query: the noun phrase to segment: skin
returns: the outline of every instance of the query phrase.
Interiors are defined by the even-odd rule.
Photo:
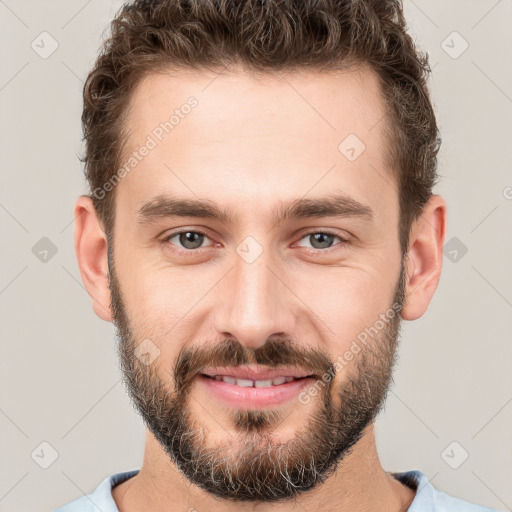
[[[247,347],[258,348],[274,333],[285,333],[326,352],[334,359],[349,349],[351,341],[389,308],[400,271],[401,258],[398,235],[398,192],[392,171],[385,166],[384,107],[375,74],[365,67],[326,75],[312,71],[292,72],[256,80],[244,70],[219,75],[182,71],[178,74],[150,74],[135,90],[130,103],[129,125],[134,127],[125,145],[128,153],[141,146],[154,128],[193,95],[199,104],[117,185],[113,256],[127,314],[137,339],[151,338],[159,347],[158,372],[164,378],[184,344],[201,344],[201,340],[222,341],[228,334]],[[333,475],[324,483],[293,501],[277,503],[233,503],[216,498],[191,483],[178,471],[151,432],[147,430],[144,458],[140,473],[112,491],[120,512],[177,510],[240,511],[307,511],[407,510],[415,493],[388,474],[380,465],[372,423]],[[411,228],[406,273],[406,302],[400,314],[403,320],[413,321],[425,314],[440,279],[446,223],[446,204],[439,195],[432,196]],[[76,202],[75,248],[82,279],[91,297],[95,313],[106,322],[113,322],[108,278],[106,234],[89,197],[81,196]],[[138,207],[162,192],[192,199],[205,198],[233,209],[239,215],[233,226],[210,219],[161,219],[145,227],[135,222]],[[369,206],[376,212],[373,224],[356,217],[292,219],[274,226],[270,214],[276,205],[304,197],[322,197],[335,191],[344,193]],[[191,412],[210,428],[210,443],[227,441],[230,417],[224,409],[197,387],[192,389]],[[210,248],[201,255],[186,258],[177,252],[185,250],[174,237],[175,251],[162,239],[177,227],[208,232],[204,244]],[[313,248],[308,234],[327,231],[349,238],[349,243],[313,257],[307,254],[306,247]],[[292,440],[314,400],[300,410],[295,406],[273,433],[277,442]],[[351,132],[364,142],[366,150],[352,163],[338,151],[338,145]],[[258,259],[248,265],[235,250],[248,235],[254,237],[264,250]],[[333,388],[344,383],[344,372],[338,373]]]

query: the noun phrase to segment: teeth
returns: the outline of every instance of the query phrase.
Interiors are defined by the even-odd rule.
[[[245,379],[232,379],[235,380],[237,386],[246,387],[253,387],[254,383],[254,381]]]
[[[258,380],[260,381],[255,381],[255,387],[271,387],[272,385],[272,380]]]
[[[291,382],[297,379],[293,377],[287,377],[281,376],[273,379],[263,380],[239,379],[233,377],[216,375],[215,380],[224,382],[232,385],[236,385],[242,387],[256,387],[261,388],[275,386]]]

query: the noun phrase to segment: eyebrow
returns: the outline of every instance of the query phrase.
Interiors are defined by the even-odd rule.
[[[363,204],[348,196],[339,194],[315,198],[301,198],[287,204],[279,204],[273,209],[272,218],[274,225],[289,219],[328,217],[357,217],[372,221],[376,218],[374,212],[370,206]],[[213,202],[208,200],[179,198],[163,195],[158,195],[141,206],[137,212],[137,223],[142,224],[147,224],[159,219],[171,217],[189,217],[213,219],[226,224],[232,224],[237,222],[238,216],[232,209],[219,206]]]

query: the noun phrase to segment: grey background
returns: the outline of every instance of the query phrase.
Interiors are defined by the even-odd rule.
[[[0,363],[0,511],[49,511],[95,488],[108,474],[140,467],[144,443],[142,422],[132,410],[123,388],[114,349],[114,328],[94,315],[89,298],[81,282],[73,247],[73,206],[77,196],[87,191],[77,156],[81,149],[81,85],[96,55],[102,33],[121,2],[71,0],[49,1],[0,0],[1,66],[0,70],[1,148],[0,222],[2,230],[0,297],[2,339]],[[377,423],[378,446],[384,468],[391,471],[422,470],[439,490],[503,511],[512,509],[512,345],[512,157],[510,152],[512,128],[512,0],[404,0],[412,36],[429,52],[434,72],[431,87],[443,137],[439,169],[442,179],[436,191],[447,200],[449,218],[442,279],[427,314],[416,322],[404,322],[400,360],[386,406]],[[52,42],[42,31],[47,31],[59,47],[45,59],[40,54],[51,49]]]

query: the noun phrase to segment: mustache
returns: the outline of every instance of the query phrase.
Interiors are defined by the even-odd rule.
[[[210,344],[197,347],[186,347],[182,349],[176,360],[173,373],[176,393],[184,392],[190,385],[195,377],[204,367],[235,367],[252,364],[264,365],[271,368],[284,367],[293,367],[310,372],[318,378],[329,372],[335,375],[335,367],[329,356],[325,351],[301,346],[289,338],[274,338],[257,348],[243,346],[238,340],[228,339],[214,346]]]

